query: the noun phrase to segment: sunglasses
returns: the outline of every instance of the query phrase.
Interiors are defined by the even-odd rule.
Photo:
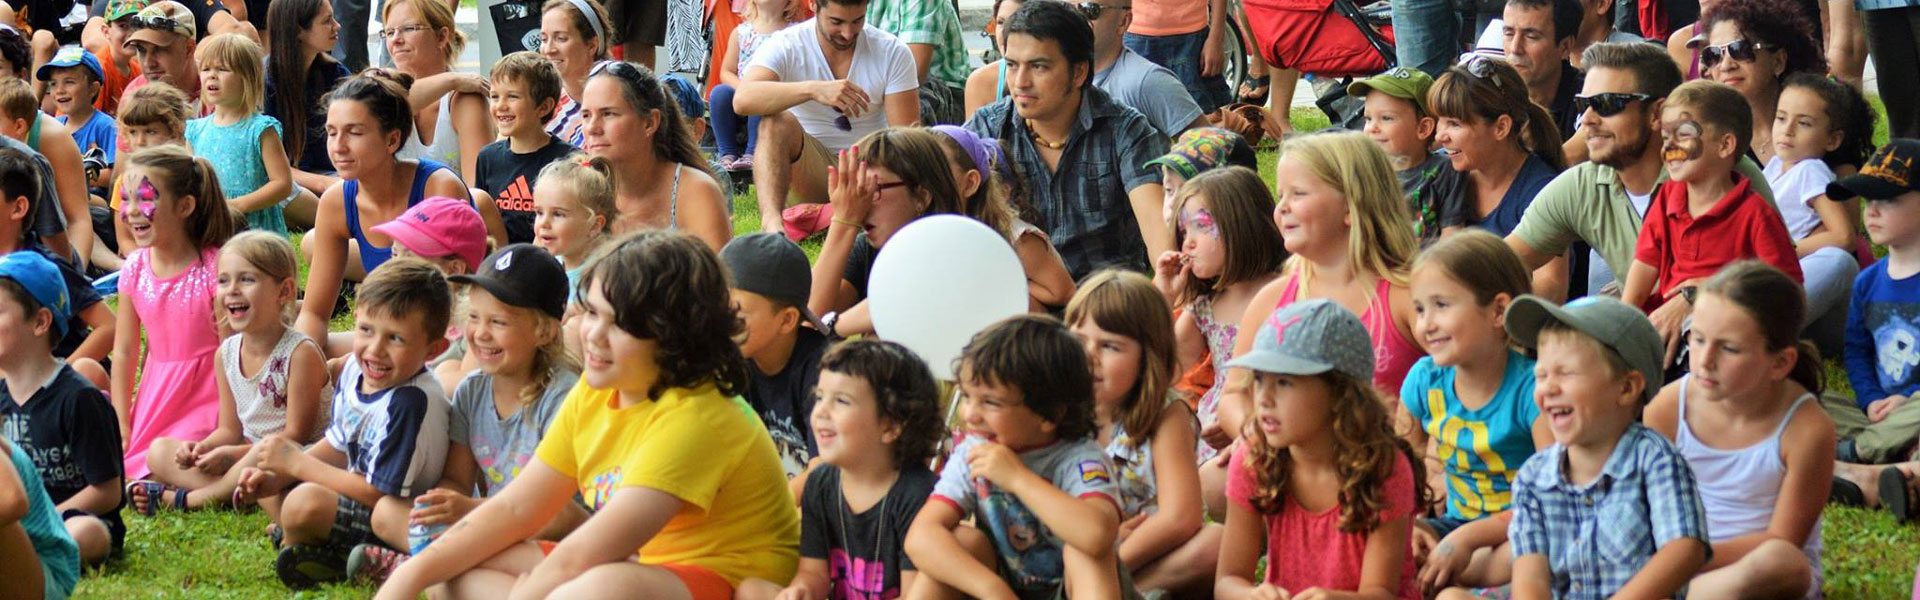
[[[1753,62],[1756,58],[1757,51],[1775,49],[1775,45],[1759,42],[1755,42],[1740,38],[1721,45],[1711,45],[1700,48],[1700,63],[1703,70],[1712,69],[1724,59],[1729,58],[1733,60],[1745,63]]]
[[[1104,11],[1126,11],[1131,9],[1131,5],[1104,5],[1094,1],[1086,1],[1071,5],[1084,17],[1090,21],[1098,20]]]
[[[1602,93],[1589,96],[1576,95],[1573,99],[1573,107],[1576,115],[1583,114],[1590,109],[1596,112],[1599,116],[1610,117],[1619,114],[1634,102],[1642,102],[1653,99],[1652,95],[1637,93]]]
[[[1495,75],[1495,66],[1498,60],[1482,55],[1474,54],[1463,59],[1460,65],[1469,75],[1487,82],[1493,85],[1497,88],[1501,88],[1501,82]]]
[[[137,29],[150,29],[172,31],[182,28],[182,22],[173,18],[162,16],[142,16],[137,14],[127,19],[130,26]]]

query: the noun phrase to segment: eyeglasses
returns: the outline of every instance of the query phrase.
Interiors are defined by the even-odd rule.
[[[1626,109],[1631,103],[1642,102],[1652,99],[1652,95],[1637,93],[1601,93],[1588,96],[1576,95],[1573,99],[1573,107],[1576,115],[1583,114],[1590,109],[1594,110],[1599,116],[1610,117],[1618,114]]]
[[[1756,42],[1743,39],[1739,39],[1717,46],[1711,45],[1700,48],[1699,54],[1701,68],[1704,70],[1713,68],[1725,58],[1745,63],[1756,60],[1758,50],[1768,50],[1775,49],[1774,45],[1761,42]]]
[[[378,32],[379,39],[386,40],[402,35],[406,35],[431,30],[431,27],[424,25],[409,25],[396,28],[383,29]]]
[[[170,17],[156,15],[150,16],[136,15],[128,18],[129,26],[136,29],[151,29],[169,31],[175,31],[183,27],[182,22]]]
[[[1104,5],[1095,1],[1085,1],[1072,5],[1083,17],[1090,21],[1098,20],[1104,12],[1108,10],[1119,11],[1127,11],[1131,9],[1131,4],[1121,5]]]
[[[895,182],[881,183],[877,184],[874,189],[876,193],[883,192],[894,188],[903,187],[909,185],[906,181],[893,181]]]

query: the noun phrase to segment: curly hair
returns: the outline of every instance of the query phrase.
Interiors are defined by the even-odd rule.
[[[976,334],[963,349],[954,369],[959,381],[975,384],[996,384],[1019,390],[1022,401],[1028,408],[1053,425],[1058,439],[1077,440],[1092,437],[1097,428],[1092,391],[1093,382],[1087,355],[1065,324],[1053,316],[1028,314],[1012,317],[997,323]]]
[[[930,464],[947,432],[941,409],[939,388],[927,365],[909,349],[899,343],[872,339],[857,339],[843,342],[833,347],[821,358],[819,367],[822,372],[832,372],[863,380],[872,389],[878,413],[888,422],[900,428],[900,434],[893,446],[893,457],[896,467]]]
[[[1369,383],[1332,371],[1318,376],[1331,390],[1331,429],[1341,486],[1338,496],[1340,509],[1340,531],[1351,533],[1371,531],[1390,515],[1382,515],[1391,502],[1384,495],[1387,480],[1393,475],[1396,461],[1404,458],[1409,464],[1415,489],[1414,507],[1431,505],[1431,491],[1423,484],[1426,480],[1423,462],[1415,456],[1411,447],[1393,432],[1391,415]],[[1270,446],[1253,419],[1248,419],[1243,429],[1243,439],[1252,439],[1247,449],[1246,466],[1254,478],[1255,488],[1251,503],[1262,514],[1279,514],[1288,498],[1287,485],[1293,467],[1288,448]]]
[[[1792,0],[1717,0],[1710,10],[1703,14],[1696,30],[1701,36],[1709,35],[1715,25],[1723,21],[1732,21],[1743,36],[1753,41],[1773,45],[1782,55],[1787,64],[1783,75],[1803,72],[1826,73],[1828,69],[1825,53],[1812,36],[1819,23],[1812,21]]]
[[[612,309],[614,324],[631,336],[656,342],[660,377],[647,392],[653,400],[670,388],[693,388],[712,382],[723,396],[744,394],[748,383],[746,362],[733,340],[745,330],[733,309],[726,272],[717,256],[702,242],[683,233],[648,229],[617,241],[593,262],[581,279],[581,293],[598,284]]]

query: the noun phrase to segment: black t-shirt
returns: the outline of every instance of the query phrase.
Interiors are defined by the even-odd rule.
[[[827,560],[832,590],[850,588],[848,597],[890,598],[898,595],[901,571],[917,570],[902,548],[909,526],[931,494],[938,477],[923,465],[904,465],[895,483],[881,502],[858,514],[846,505],[837,466],[823,465],[810,474],[802,495],[800,557]],[[866,589],[881,580],[883,589]]]
[[[91,331],[80,314],[102,300],[91,280],[65,260],[54,255],[37,246],[32,251],[37,252],[54,264],[61,273],[67,289],[71,313],[65,336],[53,346],[53,356],[63,359],[67,357],[83,343]]]
[[[872,270],[878,251],[871,243],[867,234],[863,232],[858,234],[846,261],[843,276],[843,280],[853,285],[857,292],[859,299],[865,299],[868,295],[868,288]]]
[[[43,30],[49,31],[55,36],[57,43],[63,45],[79,43],[82,30],[87,19],[83,17],[76,20],[71,18],[76,8],[82,4],[79,0],[8,0],[9,6],[17,12],[25,11],[29,27],[36,31]]]
[[[534,237],[533,230],[535,214],[533,190],[540,171],[549,164],[573,153],[577,149],[551,134],[547,144],[529,154],[512,153],[509,140],[499,140],[485,145],[476,158],[476,184],[479,189],[493,196],[502,216],[510,243],[531,243]]]
[[[750,362],[747,401],[756,410],[773,440],[788,478],[798,476],[818,453],[809,422],[814,402],[814,390],[818,380],[820,360],[829,346],[824,335],[807,327],[800,327],[793,351],[785,368],[777,374],[764,374]]]
[[[329,58],[317,58],[306,69],[305,92],[305,102],[301,106],[307,110],[306,133],[300,158],[293,164],[294,168],[311,173],[332,175],[335,171],[326,149],[324,98],[339,81],[349,76],[349,72],[343,64]],[[284,127],[288,121],[278,106],[278,87],[269,69],[266,73],[264,114],[280,121]],[[291,136],[285,134],[283,143],[291,144]]]
[[[1574,109],[1574,97],[1578,95],[1584,84],[1584,73],[1568,64],[1563,62],[1559,84],[1551,106],[1547,107],[1561,136],[1563,142],[1573,136],[1582,117],[1581,112]]]
[[[16,401],[5,385],[0,383],[0,433],[27,452],[38,469],[48,494],[55,503],[64,502],[89,486],[124,477],[124,467],[118,421],[113,407],[102,393],[69,367],[63,365],[50,381],[23,404]],[[113,529],[123,529],[117,506],[113,511],[97,515]]]

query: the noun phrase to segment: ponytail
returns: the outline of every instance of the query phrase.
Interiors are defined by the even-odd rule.
[[[1562,145],[1564,141],[1550,113],[1538,104],[1528,100],[1523,106],[1524,126],[1520,128],[1520,139],[1525,147],[1544,161],[1557,172],[1564,170],[1568,167]]]
[[[1428,94],[1428,105],[1436,118],[1454,118],[1476,123],[1492,123],[1501,116],[1512,118],[1515,137],[1523,146],[1558,171],[1566,169],[1566,159],[1561,145],[1564,141],[1550,113],[1527,96],[1525,82],[1512,66],[1502,61],[1480,58],[1451,67],[1438,78]]]
[[[1797,353],[1797,360],[1787,377],[1817,397],[1825,392],[1825,366],[1816,345],[1807,340],[1800,340],[1796,343]]]

